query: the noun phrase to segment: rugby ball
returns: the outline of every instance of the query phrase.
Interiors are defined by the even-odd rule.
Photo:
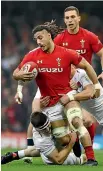
[[[23,65],[21,69],[22,70],[28,73],[29,72],[33,72],[34,76],[34,78],[36,78],[38,74],[38,65],[34,62],[30,61],[32,62],[28,62]]]

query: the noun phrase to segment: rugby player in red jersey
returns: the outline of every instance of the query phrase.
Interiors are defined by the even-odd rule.
[[[81,18],[79,14],[79,10],[76,7],[72,6],[68,6],[64,11],[64,23],[65,23],[67,28],[59,34],[56,36],[54,40],[55,44],[71,49],[75,50],[80,54],[91,64],[92,57],[93,53],[96,53],[101,59],[102,72],[98,77],[98,78],[102,78],[103,81],[103,46],[98,37],[93,33],[89,31],[88,30],[81,27],[79,25]]]
[[[76,7],[72,6],[68,6],[64,11],[64,22],[66,26],[66,29],[61,32],[61,33],[56,36],[54,40],[55,44],[71,49],[73,49],[75,50],[80,54],[91,64],[92,58],[93,53],[94,53],[98,56],[99,56],[101,60],[102,72],[98,77],[99,78],[97,79],[102,78],[102,85],[103,83],[103,46],[98,37],[98,36],[84,28],[80,27],[79,23],[80,23],[81,18],[79,14],[79,10]],[[93,123],[89,128],[88,126],[88,131],[89,131],[91,136],[94,135],[95,135],[95,131],[96,129],[97,123]],[[73,82],[70,83],[73,85]],[[86,115],[86,110],[85,113]],[[88,118],[88,113],[87,116]]]
[[[92,80],[93,84],[97,84],[98,80],[95,72],[90,64],[76,52],[59,46],[55,45],[53,41],[54,35],[50,26],[49,28],[48,25],[40,25],[36,27],[35,27],[33,31],[33,35],[37,42],[38,46],[41,46],[35,50],[33,50],[26,55],[18,67],[13,73],[13,77],[17,80],[27,81],[33,79],[33,73],[26,73],[20,70],[25,63],[32,61],[38,64],[39,72],[39,73],[36,78],[36,81],[39,88],[42,96],[44,97],[46,96],[50,96],[50,102],[47,107],[52,107],[58,105],[57,101],[58,102],[60,98],[59,94],[66,94],[70,97],[72,90],[69,84],[68,83],[70,80],[71,64],[73,64],[80,68],[83,68],[87,73],[91,80]],[[68,121],[78,133],[79,136],[85,150],[86,155],[88,160],[86,165],[97,165],[97,162],[95,161],[93,149],[92,148],[90,136],[87,130],[83,125],[81,108],[80,107],[79,103],[76,101],[70,101],[66,106],[65,111],[66,116],[67,114]],[[99,96],[99,92],[97,89],[96,95],[97,97]],[[71,116],[69,115],[74,114]]]

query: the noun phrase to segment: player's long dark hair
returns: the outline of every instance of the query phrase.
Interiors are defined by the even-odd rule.
[[[33,28],[32,33],[33,35],[33,37],[36,32],[44,30],[44,29],[48,31],[51,35],[52,39],[54,39],[57,35],[58,34],[60,33],[65,29],[56,25],[56,20],[52,20],[51,22],[45,22],[45,23],[41,25],[37,25],[37,26]]]

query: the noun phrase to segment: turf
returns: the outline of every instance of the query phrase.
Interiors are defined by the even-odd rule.
[[[1,168],[2,171],[67,171],[65,170],[70,171],[93,171],[91,170],[96,171],[102,171],[103,169],[103,150],[96,150],[95,153],[96,158],[99,164],[99,165],[94,167],[86,166],[65,166],[61,165],[57,166],[56,164],[56,166],[52,165],[48,166],[49,165],[44,165],[40,157],[36,158],[33,159],[33,163],[31,164],[27,164],[22,161],[24,160],[14,161],[5,165],[2,165]],[[2,150],[1,153],[2,154],[6,153],[4,152],[12,151],[9,149],[5,150]],[[15,151],[15,150],[11,150],[13,151]]]

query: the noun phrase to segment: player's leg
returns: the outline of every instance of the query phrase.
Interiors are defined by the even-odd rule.
[[[84,126],[86,127],[90,135],[92,143],[93,145],[93,142],[96,130],[97,124],[98,124],[96,120],[93,116],[94,115],[92,115],[84,109],[82,109],[83,121]]]
[[[5,164],[11,162],[15,160],[17,160],[21,159],[25,157],[36,157],[40,156],[40,154],[38,150],[36,150],[34,146],[33,147],[28,149],[28,148],[24,150],[20,150],[15,152],[9,152],[2,156],[1,157],[1,164]]]
[[[63,114],[63,106],[59,103],[57,103],[57,104],[51,107],[44,108],[42,111],[45,113],[47,113],[52,126],[52,133],[56,139],[59,138],[61,138],[61,143],[64,144],[68,144],[69,140],[67,129],[68,126]]]
[[[82,107],[93,115],[100,125],[103,125],[103,95],[100,96],[100,97],[93,99],[87,101],[81,102],[81,105]]]
[[[97,119],[99,124],[103,126],[103,95],[101,95],[101,96],[95,99],[94,111],[95,111],[93,114],[93,116]]]
[[[63,111],[64,109],[64,107],[59,103],[58,102],[55,106],[47,108],[44,109],[43,112],[48,113],[48,116],[52,126],[52,133],[53,135],[56,139],[58,143],[59,144],[63,146],[67,145],[70,141],[71,137],[72,139],[74,138],[72,137],[71,136],[71,132],[69,128],[68,122],[65,116]],[[80,157],[81,154],[81,150],[79,142],[76,142],[73,146],[73,150],[76,156]]]
[[[65,108],[65,113],[68,119],[68,121],[70,125],[73,129],[76,133],[77,131],[77,133],[82,144],[85,150],[85,153],[88,161],[87,162],[88,166],[90,162],[93,165],[95,165],[95,161],[94,152],[92,146],[91,139],[89,133],[83,124],[82,115],[82,111],[80,107],[80,104],[79,103],[75,101],[72,101],[66,105]]]
[[[67,126],[66,121],[67,120],[62,119],[64,120],[59,120],[53,121],[51,122],[52,128],[52,132],[53,136],[57,139],[60,144],[65,146],[66,145],[69,143],[70,139],[68,135],[70,133],[69,126]]]

